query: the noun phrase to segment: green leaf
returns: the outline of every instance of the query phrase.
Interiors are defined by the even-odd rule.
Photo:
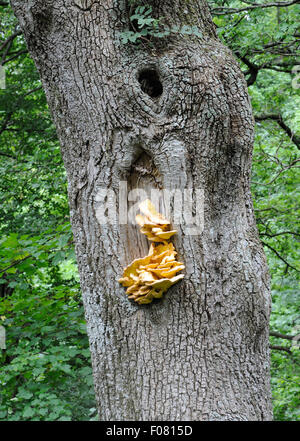
[[[35,414],[34,410],[30,407],[26,407],[23,413],[23,417],[26,418],[30,418],[35,415]]]
[[[26,390],[22,389],[24,390],[19,391],[17,396],[19,397],[17,398],[29,399],[33,397],[33,393],[27,390]]]

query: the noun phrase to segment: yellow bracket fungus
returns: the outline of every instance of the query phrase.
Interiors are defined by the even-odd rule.
[[[184,264],[177,261],[175,257],[177,253],[172,243],[167,242],[177,231],[175,230],[170,230],[170,222],[159,213],[155,209],[154,205],[147,199],[138,206],[143,215],[137,214],[136,220],[140,227],[140,231],[152,242],[149,251],[148,256],[134,260],[131,264],[124,269],[123,276],[119,281],[127,290],[128,298],[133,300],[139,304],[147,304],[152,302],[154,298],[161,298],[164,293],[174,284],[183,278],[185,274],[175,274],[185,268]],[[153,242],[163,242],[155,246]]]

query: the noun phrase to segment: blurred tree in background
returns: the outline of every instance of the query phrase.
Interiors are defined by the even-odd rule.
[[[90,357],[71,231],[68,216],[67,187],[65,173],[56,136],[40,81],[8,2],[0,2],[0,69],[5,70],[5,83],[0,81],[0,321],[6,330],[6,349],[0,349],[0,420],[90,420],[96,418]],[[297,336],[300,332],[299,293],[299,192],[300,106],[300,37],[299,20],[300,6],[298,1],[273,2],[261,1],[216,0],[209,2],[219,36],[231,49],[239,61],[248,84],[256,123],[256,134],[253,159],[252,189],[259,231],[267,256],[272,278],[272,313],[271,317],[272,383],[274,414],[276,420],[300,420],[299,351]]]

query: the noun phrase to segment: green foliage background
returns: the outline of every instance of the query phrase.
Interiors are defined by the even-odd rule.
[[[34,63],[28,55],[24,41],[10,7],[1,7],[0,28],[0,63],[6,70],[6,88],[0,91],[0,321],[6,330],[6,349],[0,349],[0,420],[94,420],[96,415],[90,357],[77,269],[69,221],[66,176],[59,150],[59,145]],[[272,385],[274,416],[276,420],[300,420],[299,349],[291,338],[300,333],[299,296],[299,180],[299,127],[300,81],[294,68],[299,62],[299,5],[295,4],[284,8],[255,8],[245,11],[249,1],[218,0],[210,3],[219,36],[233,51],[240,63],[249,85],[249,92],[257,122],[253,161],[252,188],[259,231],[264,244],[272,278],[272,293],[273,307],[271,319]]]

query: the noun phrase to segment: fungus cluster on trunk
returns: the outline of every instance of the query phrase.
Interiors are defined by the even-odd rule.
[[[128,266],[124,270],[123,277],[118,280],[123,286],[127,288],[126,292],[129,299],[133,300],[139,304],[147,304],[152,302],[154,298],[161,298],[164,293],[174,284],[183,278],[184,274],[175,275],[180,271],[185,268],[184,264],[176,260],[176,252],[173,244],[167,241],[178,231],[170,229],[170,222],[157,212],[149,199],[141,203],[139,207],[143,215],[137,214],[136,220],[140,227],[141,233],[145,234],[151,244],[148,255],[142,258],[136,259]],[[161,243],[155,245],[154,242]]]

